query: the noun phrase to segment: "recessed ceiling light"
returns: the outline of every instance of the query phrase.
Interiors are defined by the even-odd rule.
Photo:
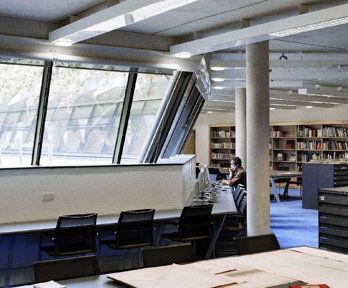
[[[308,108],[313,108],[313,106],[309,106],[311,105],[307,106],[304,107]]]
[[[214,66],[216,67],[211,67],[211,70],[216,71],[222,71],[226,69],[224,67]]]
[[[212,114],[214,112],[212,111],[207,111],[208,114]]]
[[[271,107],[270,110],[275,110],[277,108]]]
[[[212,78],[213,81],[218,82],[222,82],[226,79],[222,78]]]
[[[58,46],[66,46],[64,47],[71,46],[73,43],[73,41],[69,39],[60,39],[53,42],[53,43]]]
[[[182,58],[186,59],[191,57],[193,55],[189,52],[182,52],[174,54],[175,57]]]
[[[220,86],[216,86],[212,88],[219,90],[224,89],[224,87]]]

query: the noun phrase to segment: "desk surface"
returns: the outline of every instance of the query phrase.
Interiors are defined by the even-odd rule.
[[[23,233],[28,233],[45,231],[52,230],[56,227],[57,219],[52,220],[48,220],[28,222],[18,223],[0,224],[0,235],[5,235]],[[218,193],[218,202],[214,204],[212,212],[212,216],[231,214],[236,214],[237,210],[230,190],[226,188],[226,191],[222,191]],[[179,219],[182,209],[176,209],[174,210],[156,210],[154,218],[155,221],[161,221]],[[97,226],[104,226],[113,224],[118,222],[119,213],[112,215],[108,215],[98,216],[97,221]]]
[[[297,247],[274,251],[236,257],[222,258],[197,262],[185,265],[189,269],[203,269],[205,273],[220,274],[225,270],[224,277],[229,277],[238,284],[225,287],[252,288],[263,288],[300,281],[311,284],[326,284],[331,288],[342,288],[347,286],[348,272],[348,255],[341,254],[308,247]],[[99,276],[78,278],[58,282],[68,288],[97,288],[126,287],[108,279],[106,274]],[[139,270],[127,271],[134,274],[134,277],[144,275],[144,268]],[[33,285],[21,286],[21,288],[32,288]],[[160,288],[162,286],[154,286],[154,288]],[[161,267],[157,267],[159,272]]]
[[[298,171],[290,171],[274,170],[270,170],[270,177],[276,178],[283,177],[302,177],[302,172]]]

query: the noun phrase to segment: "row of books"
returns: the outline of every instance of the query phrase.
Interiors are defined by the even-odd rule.
[[[235,137],[235,131],[230,131],[221,130],[217,131],[212,131],[212,137],[220,137],[222,138]]]
[[[332,127],[326,126],[324,127],[323,128],[323,137],[348,137],[348,128],[338,127]]]
[[[211,148],[216,149],[222,149],[220,148],[229,149],[235,149],[235,143],[229,142],[219,142],[215,143],[211,143]]]
[[[348,159],[348,152],[324,152],[323,155],[323,159]]]
[[[300,150],[321,150],[322,148],[322,142],[320,141],[301,141],[297,142],[297,149]]]
[[[323,149],[326,150],[348,150],[348,141],[324,141],[323,144]]]
[[[271,132],[270,138],[271,137],[283,137],[285,136],[285,132],[281,130],[274,130],[272,131]]]
[[[211,154],[212,158],[212,159],[225,160],[232,160],[234,156],[234,154],[228,153],[213,153]]]
[[[298,137],[322,137],[322,130],[320,129],[316,129],[308,127],[299,127],[298,133]]]
[[[320,160],[322,156],[321,155],[320,153],[304,152],[300,152],[302,153],[299,153],[298,157],[298,161],[305,162],[307,162],[311,160]]]

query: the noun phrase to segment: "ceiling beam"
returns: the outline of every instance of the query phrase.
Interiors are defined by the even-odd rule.
[[[217,90],[222,89],[244,88],[246,88],[246,83],[247,82],[243,81],[226,80],[222,82],[214,82],[213,80],[213,88]],[[270,88],[294,88],[299,89],[297,88],[303,87],[303,82],[301,81],[270,81],[269,84]]]
[[[127,0],[90,15],[53,31],[49,33],[49,40],[58,44],[59,45],[66,45],[78,42],[118,29],[125,27],[131,24],[136,23],[171,10],[181,7],[196,1],[198,0]]]
[[[317,96],[303,95],[293,92],[277,90],[270,90],[270,98],[283,100],[302,101],[308,103],[316,102],[332,104],[348,104],[348,98],[331,97],[323,96]]]
[[[337,67],[341,65],[348,65],[348,58],[346,63],[341,60],[331,60],[333,61],[327,60],[270,60],[269,63],[270,68],[320,68],[325,67],[323,68]],[[211,67],[220,67],[226,69],[226,70],[231,69],[245,69],[246,65],[245,64],[245,60],[211,60]]]
[[[131,67],[145,67],[196,72],[202,59],[201,56],[192,57],[189,59],[183,59],[175,57],[166,52],[107,46],[79,43],[69,47],[58,47],[46,40],[34,39],[23,37],[10,36],[0,35],[0,55],[8,57],[14,57],[37,58],[46,60],[61,61],[69,61],[113,65],[117,65]]]
[[[327,108],[332,108],[336,105],[332,104],[323,103],[309,102],[311,103],[307,102],[300,101],[286,100],[275,99],[270,98],[270,103],[275,104],[284,104],[300,106],[309,106]]]
[[[309,95],[328,96],[334,96],[338,97],[347,98],[348,96],[348,88],[342,87],[325,87],[318,84],[314,86],[318,88],[307,88],[309,86],[303,86],[306,87],[306,88],[299,89],[298,93],[304,95]],[[309,87],[312,86],[311,84]]]
[[[217,51],[252,43],[268,40],[275,38],[283,37],[280,32],[293,31],[294,34],[302,33],[309,29],[315,30],[323,28],[323,23],[333,26],[344,24],[347,24],[348,4],[344,4],[338,6],[300,15],[295,16],[282,19],[237,30],[223,33],[171,46],[170,51],[173,54],[181,53],[185,52],[194,55],[202,54]],[[340,18],[344,19],[340,23]]]
[[[300,70],[286,69],[288,70],[282,69],[278,69],[276,70],[272,69],[270,73],[270,79],[275,79],[282,80],[280,79],[293,80],[299,80],[312,79],[316,80],[335,79],[348,79],[348,71],[333,71],[329,69],[325,69],[317,70],[318,69],[308,70],[304,69]],[[221,78],[226,80],[230,80],[235,79],[241,80],[245,79],[246,75],[245,70],[225,70],[221,71],[212,71],[212,78]]]

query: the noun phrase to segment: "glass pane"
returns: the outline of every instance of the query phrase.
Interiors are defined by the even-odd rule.
[[[37,66],[32,66],[5,64],[0,64],[0,167],[11,167],[30,166],[31,162],[33,143],[41,85],[42,79],[43,67]]]
[[[41,159],[41,165],[78,165],[101,164],[112,164],[113,149],[106,149],[106,147],[115,145],[117,129],[118,129],[121,107],[124,99],[125,90],[128,78],[128,73],[123,72],[105,71],[100,71],[81,69],[58,67],[53,69],[48,106],[48,111],[52,111],[46,120]]]
[[[170,75],[142,74],[138,74],[133,101],[131,109],[131,113],[128,124],[121,162],[122,163],[137,163],[140,154],[146,143],[155,121],[157,112],[164,98],[172,76]]]

